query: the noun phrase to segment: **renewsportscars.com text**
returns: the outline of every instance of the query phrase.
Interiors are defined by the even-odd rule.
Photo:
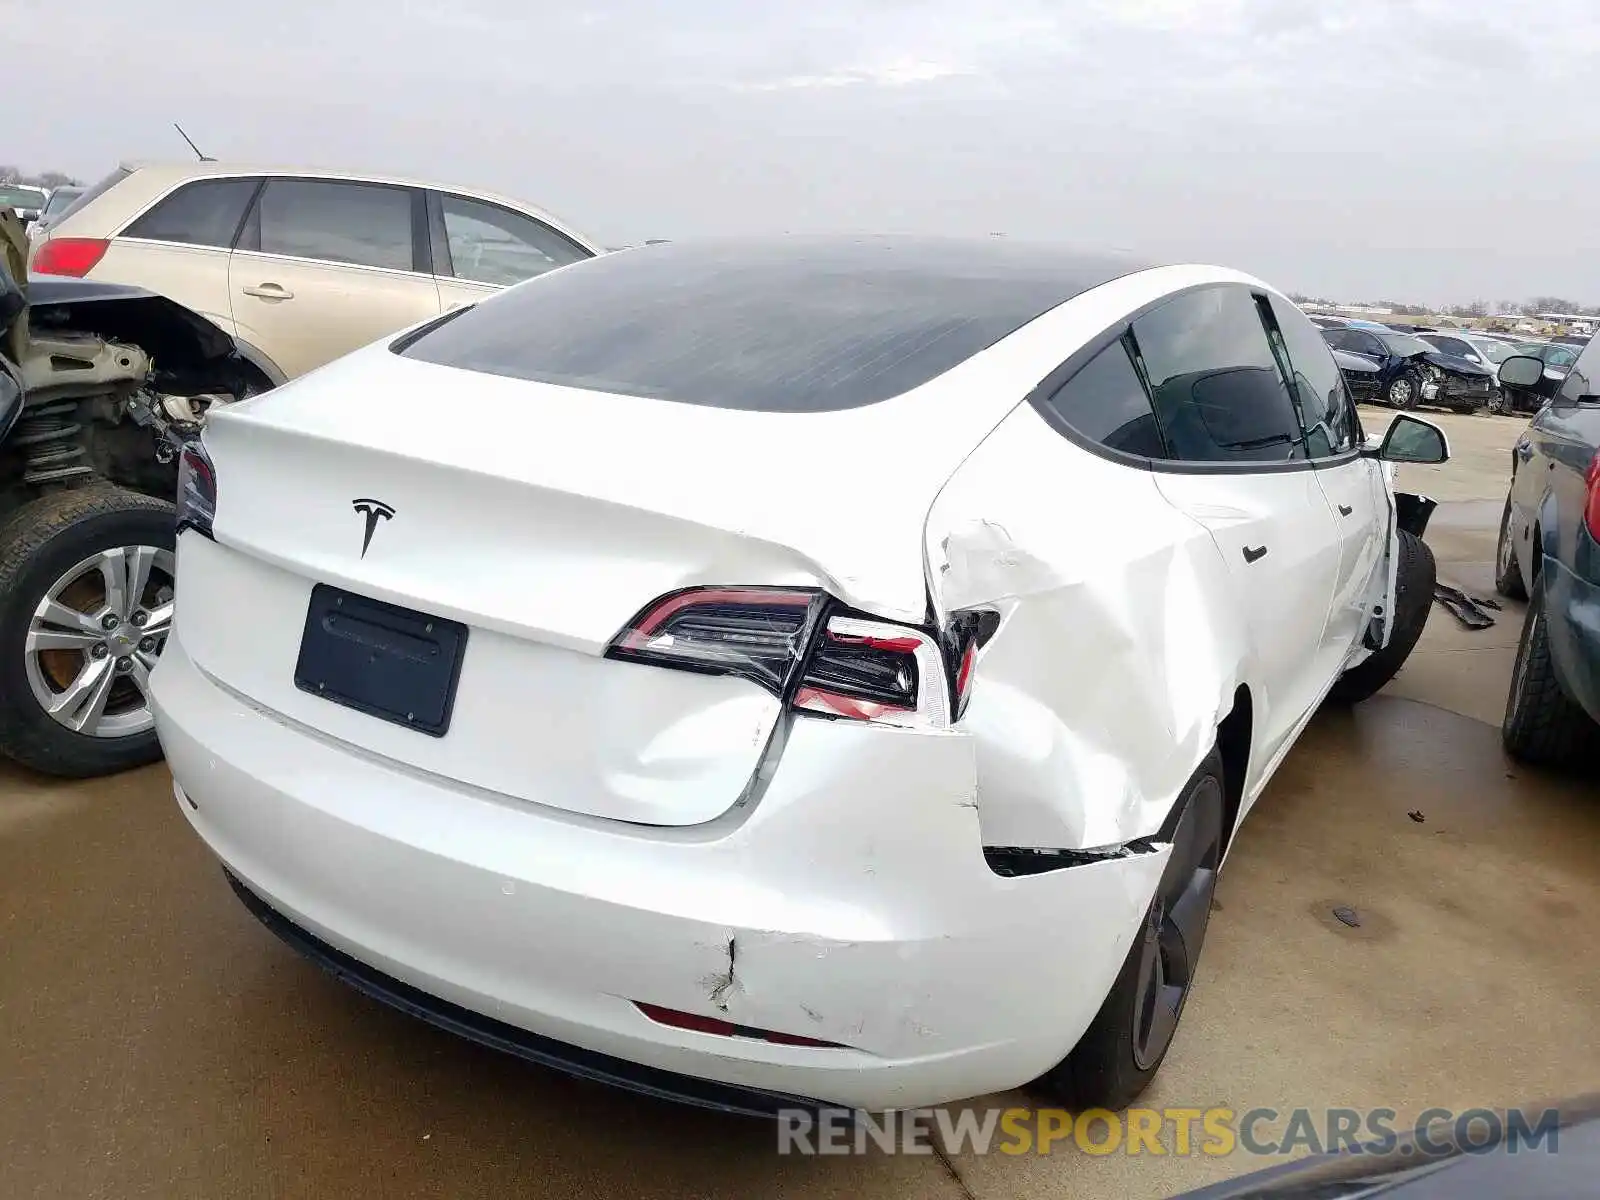
[[[932,1154],[936,1146],[951,1154],[1047,1154],[1070,1151],[1093,1155],[1128,1154],[1223,1157],[1237,1153],[1263,1157],[1332,1152],[1439,1156],[1452,1153],[1558,1152],[1560,1113],[1556,1108],[1537,1112],[1428,1109],[1412,1125],[1402,1125],[1393,1108],[1256,1109],[1175,1108],[1082,1111],[1043,1108],[911,1109],[873,1115],[848,1109],[790,1109],[778,1114],[778,1152],[785,1155]]]

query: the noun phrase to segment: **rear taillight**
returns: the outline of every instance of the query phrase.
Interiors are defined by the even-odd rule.
[[[811,590],[751,587],[747,588],[698,588],[670,594],[653,603],[614,639],[607,652],[610,657],[708,673],[740,675],[781,696],[801,659],[825,598],[822,593]]]
[[[789,702],[795,711],[814,716],[912,726],[946,726],[961,716],[970,690],[976,654],[984,635],[982,622],[970,614],[957,617],[943,643],[925,630],[850,613],[820,590],[761,587],[712,587],[673,592],[650,605],[609,644],[607,657],[657,666],[744,677]]]
[[[793,699],[794,707],[805,712],[840,718],[898,724],[908,723],[949,724],[950,702],[938,645],[923,632],[894,624],[841,615],[831,617],[807,664]]]
[[[108,249],[109,241],[104,239],[51,237],[40,245],[29,268],[31,273],[82,278],[98,264]]]
[[[1590,535],[1596,542],[1600,542],[1600,452],[1597,452],[1586,472],[1587,499],[1585,510],[1585,525]]]
[[[179,456],[178,485],[176,503],[178,533],[191,528],[208,538],[212,538],[217,492],[215,468],[200,441],[191,441],[184,446]]]

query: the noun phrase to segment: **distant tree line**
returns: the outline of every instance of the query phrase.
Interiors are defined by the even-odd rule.
[[[15,165],[0,164],[0,183],[27,185],[49,188],[66,185],[81,186],[81,181],[66,173],[52,170],[30,175]]]
[[[1537,296],[1525,301],[1500,300],[1492,307],[1486,300],[1475,300],[1467,304],[1460,304],[1437,309],[1421,305],[1390,300],[1360,302],[1360,306],[1389,309],[1400,315],[1418,316],[1436,312],[1459,318],[1483,318],[1495,313],[1531,316],[1543,312],[1553,312],[1591,316],[1600,316],[1600,305],[1589,305],[1556,296]],[[1299,304],[1317,304],[1333,306],[1340,302],[1290,292],[1290,299]]]

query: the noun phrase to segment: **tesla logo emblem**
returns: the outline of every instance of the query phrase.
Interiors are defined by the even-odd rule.
[[[386,521],[394,517],[395,511],[390,505],[376,499],[362,498],[352,501],[352,507],[355,512],[364,516],[364,529],[361,555],[363,559],[369,547],[374,533],[380,519]]]

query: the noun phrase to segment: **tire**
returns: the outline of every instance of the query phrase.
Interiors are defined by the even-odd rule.
[[[175,521],[172,505],[108,485],[97,485],[33,500],[0,521],[0,753],[35,771],[73,779],[100,776],[156,761],[161,754],[147,700],[148,671],[164,646],[170,625]],[[131,583],[142,579],[141,595],[121,598]],[[46,704],[61,706],[61,716],[51,716]],[[54,599],[50,616],[43,608]]]
[[[1511,505],[1509,495],[1501,519],[1497,543],[1495,566],[1495,589],[1501,596],[1524,602],[1528,599],[1528,591],[1515,555],[1515,549],[1510,527]]]
[[[1402,411],[1416,408],[1421,401],[1421,379],[1409,371],[1392,379],[1385,389],[1384,396],[1386,403],[1391,407]]]
[[[1491,394],[1487,404],[1487,412],[1492,415],[1507,415],[1509,411],[1504,392],[1496,388]]]
[[[1403,530],[1399,532],[1399,557],[1396,580],[1396,620],[1388,645],[1345,672],[1329,692],[1329,700],[1339,704],[1354,704],[1370,698],[1389,682],[1405,663],[1421,636],[1431,611],[1437,579],[1435,561],[1431,550],[1422,539]]]
[[[1517,654],[1502,727],[1502,741],[1507,752],[1517,760],[1537,765],[1556,767],[1576,767],[1600,757],[1595,748],[1600,732],[1584,710],[1569,698],[1560,685],[1551,660],[1544,590],[1536,586],[1527,611]]]
[[[1152,1082],[1171,1044],[1192,986],[1208,922],[1223,845],[1226,793],[1221,756],[1214,749],[1189,781],[1179,801],[1171,856],[1140,930],[1105,1001],[1086,1032],[1064,1060],[1034,1084],[1036,1089],[1079,1112],[1096,1107],[1119,1111],[1129,1106]],[[1162,1020],[1151,1020],[1159,1010]]]

